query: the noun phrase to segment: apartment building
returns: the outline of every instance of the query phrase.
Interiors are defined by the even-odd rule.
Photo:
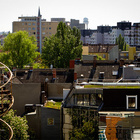
[[[140,23],[134,23],[132,27],[130,27],[132,28],[128,30],[124,30],[124,37],[126,42],[132,46],[140,46]]]
[[[18,21],[13,21],[13,25],[12,23],[13,28],[13,32],[20,31],[18,30],[26,31],[30,34],[28,35],[34,35],[36,37],[37,41],[38,51],[41,53],[43,41],[45,37],[48,37],[56,33],[58,24],[59,24],[59,22],[53,21],[49,22],[45,20],[47,19],[42,19],[42,17],[40,13],[40,7],[38,11],[38,16],[26,16],[18,17]]]
[[[70,26],[71,28],[76,27],[80,30],[86,29],[85,28],[85,23],[79,23],[79,20],[73,19],[71,19],[70,22]]]
[[[116,38],[121,34],[123,36],[126,43],[131,46],[140,46],[140,23],[135,23],[132,25],[131,26],[131,22],[121,21],[123,22],[117,22],[117,26],[98,26],[96,32],[92,33],[92,35],[88,36],[82,36],[81,38],[83,42],[83,44],[101,44],[99,43],[106,44],[115,44],[116,42]]]
[[[94,32],[96,33],[93,33],[90,39],[91,39],[90,42],[90,44],[102,44],[103,42],[103,34],[98,32]]]

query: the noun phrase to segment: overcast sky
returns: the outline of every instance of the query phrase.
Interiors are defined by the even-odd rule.
[[[40,6],[41,13],[43,18],[44,18],[48,21],[50,21],[50,19],[55,17],[60,18],[58,17],[64,18],[68,21],[70,21],[70,19],[79,19],[81,24],[82,22],[83,24],[83,17],[87,17],[89,21],[89,28],[91,29],[95,29],[100,25],[108,25],[113,26],[117,25],[117,22],[124,21],[129,21],[133,23],[136,22],[140,22],[140,0],[0,0],[0,32],[3,31],[8,31],[12,32],[12,23],[13,21],[17,21],[19,16],[37,16],[38,14],[38,7]]]

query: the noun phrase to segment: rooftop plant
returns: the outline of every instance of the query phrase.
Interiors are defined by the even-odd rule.
[[[56,109],[59,109],[60,111],[61,106],[61,102],[48,101],[47,101],[45,105],[45,107]]]

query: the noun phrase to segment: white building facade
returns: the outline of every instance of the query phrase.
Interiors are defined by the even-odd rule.
[[[112,30],[108,32],[101,33],[97,31],[98,32],[94,32],[91,36],[86,36],[85,39],[85,44],[115,44],[116,42],[116,38],[119,37],[120,33],[121,34],[127,44],[131,46],[140,46],[140,23],[134,23],[132,27],[131,25],[131,29],[127,29],[127,28],[124,30],[120,29],[116,27],[117,28],[112,28]]]

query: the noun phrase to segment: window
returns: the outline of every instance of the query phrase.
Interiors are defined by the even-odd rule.
[[[28,23],[28,25],[31,25],[31,23]]]
[[[28,30],[31,30],[31,28],[28,28]]]
[[[32,25],[35,25],[35,23],[32,23]]]
[[[84,96],[84,105],[87,106],[89,105],[89,96],[90,95],[86,94]]]
[[[47,118],[47,125],[51,126],[54,125],[54,118]]]
[[[90,105],[96,105],[96,94],[91,94],[90,97]]]
[[[83,96],[84,95],[81,94],[77,95],[77,105],[83,105]]]
[[[35,28],[32,28],[32,30],[35,30]]]
[[[128,96],[127,94],[126,99],[126,103],[127,109],[137,109],[137,95]]]

